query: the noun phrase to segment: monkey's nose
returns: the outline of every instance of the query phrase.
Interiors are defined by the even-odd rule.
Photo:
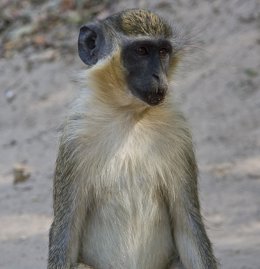
[[[157,74],[153,74],[152,76],[158,83],[160,80],[160,76]]]

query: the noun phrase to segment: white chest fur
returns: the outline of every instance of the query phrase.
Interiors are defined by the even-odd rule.
[[[178,115],[167,115],[163,118],[158,115],[152,115],[149,120],[142,118],[137,120],[128,112],[114,118],[113,112],[97,110],[85,115],[76,115],[70,121],[68,130],[78,130],[71,134],[67,133],[67,140],[75,140],[77,144],[76,151],[80,161],[78,164],[82,179],[82,189],[86,189],[86,193],[91,194],[94,198],[94,202],[84,226],[84,238],[81,252],[82,260],[95,268],[110,269],[161,269],[165,268],[174,254],[174,248],[167,206],[160,191],[165,186],[171,187],[167,191],[174,193],[175,188],[178,188],[178,181],[182,177],[184,153],[183,145],[189,140],[189,134],[182,122],[178,120]]]

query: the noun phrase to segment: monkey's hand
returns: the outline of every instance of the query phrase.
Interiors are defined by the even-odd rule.
[[[72,267],[71,269],[94,269],[94,268],[84,264],[80,263],[81,264],[77,264],[77,265]]]

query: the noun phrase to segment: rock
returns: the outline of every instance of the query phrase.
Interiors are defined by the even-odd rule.
[[[66,21],[71,24],[77,25],[81,23],[83,23],[82,20],[82,19],[79,13],[75,11],[67,11],[66,16]]]
[[[160,9],[162,9],[167,10],[167,9],[169,10],[170,9],[171,11],[172,5],[173,4],[167,1],[161,1],[159,2],[155,5],[155,8]]]
[[[244,71],[247,76],[253,78],[258,76],[258,73],[255,69],[251,68],[246,68]]]
[[[20,39],[21,38],[26,35],[29,35],[33,33],[36,27],[36,25],[32,24],[27,24],[29,25],[25,25],[20,27],[19,28],[12,31],[8,34],[8,40],[12,40],[12,41],[16,40],[15,41]]]
[[[62,12],[63,11],[65,11],[70,10],[75,8],[76,1],[72,0],[62,0],[60,4]]]
[[[253,0],[251,1],[239,1],[237,2],[237,6],[238,7],[234,8],[235,12],[238,17],[239,20],[244,23],[250,23],[259,20],[260,16],[260,4],[259,0]]]
[[[45,46],[47,43],[45,36],[40,34],[37,34],[37,35],[32,38],[34,39],[32,39],[34,44],[38,46]]]
[[[30,55],[28,58],[28,62],[30,63],[45,62],[50,62],[56,59],[58,55],[56,50],[52,49],[48,49],[40,53]]]
[[[25,181],[29,179],[31,175],[31,170],[27,165],[23,164],[16,164],[13,169],[14,180],[14,184],[20,183]]]
[[[15,99],[16,95],[15,91],[11,90],[6,90],[5,93],[5,97],[8,103],[10,103]]]
[[[9,142],[10,147],[11,146],[13,146],[17,145],[17,140],[13,139]]]

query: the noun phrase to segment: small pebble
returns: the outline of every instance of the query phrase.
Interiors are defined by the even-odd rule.
[[[14,180],[14,184],[21,183],[19,182],[24,182],[30,178],[31,174],[31,170],[27,165],[21,164],[16,164],[13,169]]]
[[[5,97],[7,101],[7,102],[11,103],[15,98],[16,97],[16,93],[12,90],[6,90],[5,93]]]

